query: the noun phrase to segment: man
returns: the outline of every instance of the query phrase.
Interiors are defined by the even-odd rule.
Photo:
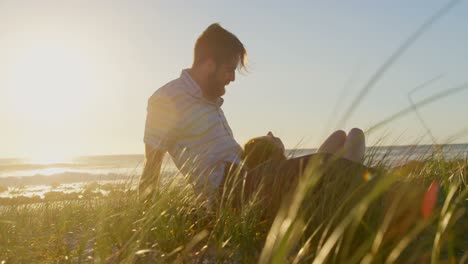
[[[146,162],[139,188],[143,197],[149,195],[158,182],[161,164],[165,151],[170,154],[175,164],[182,173],[190,177],[196,190],[210,196],[215,192],[217,187],[221,184],[223,171],[227,163],[240,163],[239,153],[243,150],[234,139],[232,132],[221,108],[226,85],[235,80],[235,70],[245,66],[246,51],[243,45],[236,36],[222,28],[219,24],[211,24],[196,41],[194,52],[194,61],[191,68],[183,70],[179,78],[170,82],[159,89],[152,95],[148,102],[146,125],[144,138],[146,154]]]
[[[169,153],[180,172],[189,177],[196,191],[210,198],[216,196],[223,184],[227,168],[234,164],[240,164],[243,150],[235,140],[232,132],[221,108],[223,101],[222,97],[225,93],[225,87],[231,82],[235,81],[235,70],[245,67],[247,53],[241,41],[233,34],[223,28],[218,24],[211,24],[197,39],[194,50],[194,60],[191,68],[183,70],[180,77],[159,88],[148,100],[147,115],[144,138],[146,157],[145,167],[140,180],[139,191],[141,199],[146,200],[158,186],[162,160],[165,153]],[[343,149],[350,141],[357,142],[361,149],[365,141],[360,130],[347,137],[343,131],[336,132],[321,146],[323,152],[334,153]],[[344,151],[351,153],[351,160],[355,156],[363,156],[349,151]],[[274,141],[281,143],[279,138],[274,137]],[[348,148],[355,151],[356,147]],[[346,140],[357,138],[360,140]],[[290,163],[296,164],[297,160]]]

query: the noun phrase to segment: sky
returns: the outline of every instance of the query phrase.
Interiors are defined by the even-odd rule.
[[[227,87],[223,109],[237,141],[242,145],[250,138],[272,132],[283,140],[287,148],[315,148],[330,133],[337,129],[348,130],[355,126],[366,130],[404,108],[411,106],[408,95],[416,102],[435,94],[468,82],[468,15],[468,1],[461,1],[418,38],[386,72],[350,113],[348,108],[366,83],[383,63],[433,14],[449,2],[424,0],[365,1],[126,1],[0,0],[0,158],[116,154],[140,154],[144,152],[143,136],[147,100],[156,89],[179,76],[182,69],[191,67],[194,43],[201,32],[210,24],[216,22],[235,34],[245,44],[249,57],[249,73],[237,74],[236,81]],[[422,121],[412,112],[368,133],[367,146],[421,143],[468,143],[468,88],[459,92],[418,109]],[[421,89],[413,91],[419,85],[437,76],[438,80]],[[338,121],[350,114],[343,124]]]

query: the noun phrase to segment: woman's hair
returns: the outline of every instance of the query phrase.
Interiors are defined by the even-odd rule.
[[[240,40],[233,34],[222,27],[217,22],[209,26],[199,37],[196,42],[194,50],[194,65],[196,65],[211,57],[219,64],[231,62],[234,59],[239,59],[239,69],[245,68],[247,54],[246,50]]]
[[[250,140],[245,144],[244,148],[244,152],[243,159],[246,166],[250,169],[254,168],[260,164],[269,161],[281,161],[286,159],[284,152],[284,149],[280,147],[267,137],[258,137]]]

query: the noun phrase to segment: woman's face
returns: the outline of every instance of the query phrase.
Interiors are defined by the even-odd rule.
[[[265,136],[259,137],[270,142],[279,148],[283,153],[285,152],[285,148],[284,145],[279,137],[275,137],[271,131]]]
[[[244,159],[246,163],[249,168],[254,168],[260,164],[269,161],[281,161],[286,159],[285,153],[285,149],[284,145],[281,140],[273,135],[270,131],[267,135],[254,138],[250,140],[245,144],[244,149]]]

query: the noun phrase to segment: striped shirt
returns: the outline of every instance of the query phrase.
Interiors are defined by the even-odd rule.
[[[209,195],[219,187],[223,179],[224,170],[227,163],[240,163],[239,155],[242,151],[241,147],[235,140],[231,129],[221,108],[224,100],[219,97],[215,103],[204,98],[202,90],[192,78],[187,69],[182,71],[181,76],[158,89],[148,100],[147,115],[144,136],[144,142],[157,150],[169,153],[180,172],[189,178],[194,185],[195,189]]]

